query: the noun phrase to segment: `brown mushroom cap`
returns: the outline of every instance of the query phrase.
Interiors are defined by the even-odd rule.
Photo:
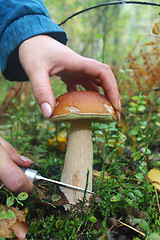
[[[66,93],[60,96],[56,99],[56,104],[55,109],[51,118],[51,120],[56,121],[65,121],[83,119],[92,119],[92,121],[105,122],[112,121],[117,118],[116,117],[115,111],[112,105],[111,104],[104,96],[97,92],[89,91],[75,91],[67,93]]]

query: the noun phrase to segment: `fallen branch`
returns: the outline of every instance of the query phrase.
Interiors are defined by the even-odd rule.
[[[145,90],[134,95],[137,96],[141,93],[142,94],[153,92],[153,91],[156,92],[160,91],[160,88],[152,88],[154,89]],[[131,98],[130,100],[129,100],[122,104],[122,106],[123,108],[127,106],[132,100]],[[148,113],[147,111],[146,113]],[[157,114],[157,111],[156,112]]]
[[[119,220],[115,219],[116,221],[127,227],[140,234],[144,237],[146,236],[144,233],[133,227]]]
[[[160,216],[160,206],[159,199],[157,191],[157,188],[155,186],[155,192],[158,206],[159,218]]]
[[[160,88],[153,88],[155,89],[151,89],[142,91],[142,94],[147,93],[152,91],[156,91],[154,92],[159,91],[160,91]]]
[[[128,4],[144,5],[155,6],[160,7],[160,3],[149,2],[133,1],[116,1],[112,2],[109,2],[98,4],[88,8],[84,9],[73,14],[61,22],[59,25],[60,26],[64,24],[69,20],[78,15],[88,11],[92,10],[96,8],[107,6],[115,5]]]

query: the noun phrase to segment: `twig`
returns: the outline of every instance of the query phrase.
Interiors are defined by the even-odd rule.
[[[42,215],[40,210],[38,209],[36,209],[38,215],[41,221],[42,220],[44,223],[44,219],[43,215]]]
[[[156,186],[155,188],[155,192],[157,200],[158,208],[159,214],[159,218],[160,216],[160,205],[157,191]]]
[[[156,92],[160,91],[160,88],[155,88],[151,89],[145,90],[139,93],[135,94],[135,96],[137,96],[141,93],[142,94],[153,92],[153,91]],[[122,105],[122,107],[124,107],[128,105],[132,100],[131,99],[129,100]]]
[[[101,240],[105,238],[106,236],[106,234],[105,234],[102,236],[97,240]]]
[[[152,91],[156,91],[154,92],[159,91],[160,91],[160,88],[155,88],[151,89],[142,91],[142,94],[147,93]]]
[[[127,224],[122,222],[122,221],[115,219],[116,221],[127,227],[140,234],[145,237],[146,235],[142,232],[135,228]]]
[[[111,175],[111,177],[118,178],[126,180],[134,181],[139,182],[141,180],[135,179],[124,177],[117,176],[115,175]],[[141,182],[143,182],[142,180]]]
[[[149,2],[133,1],[115,1],[113,2],[109,2],[98,4],[88,8],[84,9],[73,14],[61,22],[59,25],[60,26],[66,23],[66,22],[74,17],[87,11],[93,10],[93,9],[101,7],[114,5],[127,4],[133,4],[142,5],[157,6],[157,7],[159,6],[160,8],[160,4],[158,3],[153,2]]]

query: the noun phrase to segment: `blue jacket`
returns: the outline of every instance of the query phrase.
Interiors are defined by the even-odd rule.
[[[2,73],[6,79],[13,81],[23,81],[28,80],[26,75],[21,66],[18,56],[18,48],[21,43],[25,40],[31,37],[42,34],[48,35],[59,41],[65,45],[67,41],[66,33],[57,25],[52,21],[46,8],[44,4],[41,0],[0,0],[0,65]]]

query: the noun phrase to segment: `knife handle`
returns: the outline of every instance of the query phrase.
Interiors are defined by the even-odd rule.
[[[34,183],[35,180],[36,182],[37,171],[29,168],[21,167],[20,168],[24,173],[29,180]]]

